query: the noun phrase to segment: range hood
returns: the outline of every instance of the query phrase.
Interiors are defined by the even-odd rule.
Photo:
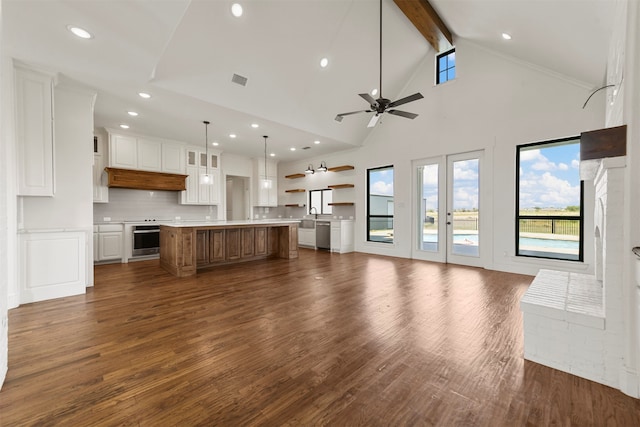
[[[124,169],[106,167],[105,170],[108,175],[108,187],[149,190],[181,191],[186,190],[186,181],[187,175],[174,174],[166,173]]]

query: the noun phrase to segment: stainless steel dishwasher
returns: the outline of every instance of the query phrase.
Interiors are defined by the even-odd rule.
[[[330,250],[330,221],[316,221],[316,249],[323,249]]]

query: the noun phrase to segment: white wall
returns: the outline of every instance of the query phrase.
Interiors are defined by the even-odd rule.
[[[361,148],[341,153],[327,160],[329,165],[348,163],[356,166],[355,212],[356,216],[355,243],[356,251],[402,257],[412,257],[412,214],[418,207],[414,205],[415,174],[412,168],[412,160],[485,149],[484,198],[481,202],[484,215],[488,220],[485,226],[485,248],[489,254],[483,267],[500,270],[535,274],[540,267],[562,268],[586,272],[592,271],[593,251],[586,244],[585,265],[559,261],[525,260],[515,256],[515,145],[576,135],[583,131],[604,127],[604,99],[594,97],[583,111],[582,106],[592,88],[559,75],[492,52],[464,40],[457,40],[457,80],[434,87],[434,57],[429,55],[423,62],[401,96],[420,91],[425,98],[407,105],[404,109],[421,115],[414,120],[388,116],[374,129]],[[396,216],[393,245],[366,242],[365,205],[366,168],[394,164]],[[279,176],[303,171],[307,166],[292,162],[280,165]],[[592,230],[592,207],[587,206],[586,230]]]
[[[10,159],[9,141],[6,132],[6,109],[12,104],[5,102],[9,87],[7,75],[6,58],[2,57],[0,72],[0,91],[2,102],[0,106],[0,172],[0,208],[0,387],[2,387],[8,367],[8,304],[9,282],[9,269],[8,256],[10,252],[8,246],[8,237],[10,233],[8,219],[9,215],[10,183],[7,182],[13,168]],[[0,46],[2,42],[2,12],[0,3]]]
[[[640,395],[640,287],[640,282],[636,275],[636,265],[640,263],[630,251],[632,247],[640,246],[640,226],[637,213],[640,208],[640,189],[637,184],[640,180],[640,152],[638,148],[640,141],[640,55],[638,51],[640,47],[640,8],[637,2],[625,0],[617,0],[614,26],[609,53],[607,72],[607,84],[617,85],[606,90],[606,119],[607,127],[627,124],[627,167],[625,171],[624,208],[622,245],[624,252],[622,258],[622,281],[613,285],[622,287],[621,307],[615,307],[623,313],[624,333],[622,341],[624,345],[623,363],[620,381],[622,391],[636,397]]]

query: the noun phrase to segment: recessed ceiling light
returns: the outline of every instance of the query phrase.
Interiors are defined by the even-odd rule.
[[[237,135],[235,134],[229,134],[229,137],[232,138],[236,138]]]
[[[213,142],[212,145],[215,146],[219,146],[219,143],[217,142]]]
[[[320,141],[319,140],[315,140],[314,143],[314,144],[318,145],[316,144],[320,144]]]
[[[378,94],[378,90],[379,89],[375,88],[371,91],[371,95],[374,96],[376,96]]]
[[[258,128],[259,126],[258,124],[254,123],[250,125],[252,126],[250,127],[254,128]]]
[[[78,37],[85,39],[90,39],[93,37],[91,33],[84,29],[83,28],[71,25],[68,25],[67,28],[71,32]]]
[[[119,126],[123,129],[129,129],[130,126],[125,124],[120,124]]]
[[[131,116],[135,117],[139,115],[137,112],[133,111],[128,111],[128,114]]]
[[[511,38],[512,38],[510,34],[506,33],[502,33],[502,38],[506,40],[511,40]]]
[[[323,68],[326,68],[328,65],[328,58],[324,57],[326,58],[322,58],[320,62],[320,66]]]
[[[139,92],[138,95],[143,98],[146,99],[147,99],[151,98],[151,95],[147,93],[143,92]]]
[[[242,6],[238,3],[234,3],[231,7],[231,10],[232,14],[236,17],[238,17],[242,16],[243,12],[243,10]]]
[[[275,153],[270,153],[271,158],[272,157],[275,157]]]
[[[295,147],[291,147],[290,150],[291,151],[296,151],[296,148]]]

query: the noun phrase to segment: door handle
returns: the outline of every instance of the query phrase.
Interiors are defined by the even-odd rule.
[[[451,221],[450,223],[449,221],[445,224],[450,225],[451,225]]]

